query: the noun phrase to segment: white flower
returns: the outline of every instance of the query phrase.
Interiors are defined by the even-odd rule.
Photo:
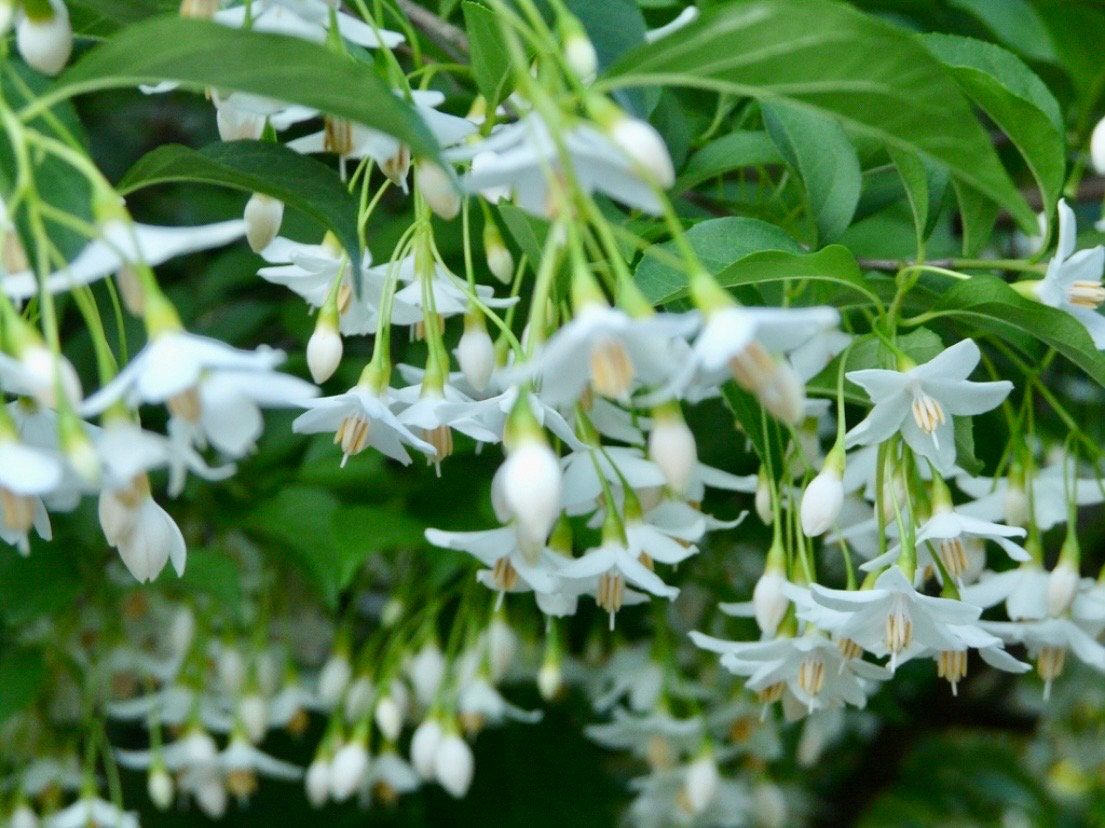
[[[186,561],[186,545],[180,530],[170,515],[154,501],[150,493],[147,479],[143,475],[135,485],[120,490],[103,490],[99,500],[99,516],[105,538],[110,545],[117,548],[121,558],[131,573],[140,583],[152,582],[159,574],[169,560],[179,576],[183,574]]]
[[[446,532],[432,528],[425,531],[426,539],[435,546],[467,552],[490,569],[489,579],[494,588],[504,591],[512,591],[520,579],[524,587],[540,593],[555,593],[559,587],[558,567],[565,558],[543,546],[535,562],[531,563],[532,557],[522,551],[515,528],[510,525],[496,529],[472,532]]]
[[[121,220],[110,220],[100,227],[100,237],[90,243],[63,269],[47,277],[46,286],[51,293],[59,293],[94,282],[133,263],[155,266],[177,256],[196,251],[219,247],[242,237],[246,224],[242,219],[192,227],[165,227],[132,223]],[[28,270],[3,276],[0,287],[9,298],[18,301],[26,300],[38,294],[40,289],[36,276]]]
[[[561,511],[562,477],[558,458],[543,440],[524,436],[520,444],[510,450],[506,460],[496,474],[496,481],[506,510],[517,522],[518,538],[522,549],[533,559],[542,547]]]
[[[961,513],[956,509],[937,512],[918,529],[915,537],[919,575],[929,566],[934,566],[930,549],[934,548],[946,570],[954,579],[960,579],[969,568],[969,562],[964,545],[974,540],[993,541],[1015,561],[1022,562],[1030,560],[1029,554],[1010,538],[1022,537],[1026,534],[1024,529],[984,521]],[[865,571],[875,571],[893,563],[899,555],[900,546],[895,546],[885,553],[870,560],[860,567]]]
[[[1048,616],[1047,589],[1049,574],[1034,562],[1027,562],[1019,567],[999,573],[988,572],[983,574],[978,582],[961,590],[961,596],[964,601],[987,609],[1005,600],[1007,616],[1014,621],[1043,619]]]
[[[640,554],[635,554],[622,544],[615,542],[606,542],[589,550],[582,557],[566,562],[561,569],[562,578],[586,582],[598,605],[609,613],[611,626],[617,612],[624,603],[626,582],[657,596],[672,599],[678,595],[679,589],[668,585],[640,560]]]
[[[263,752],[249,743],[243,736],[235,735],[230,740],[226,748],[218,754],[217,763],[223,774],[248,773],[257,774],[286,781],[296,781],[304,777],[303,769],[293,764],[279,760]]]
[[[370,758],[364,742],[356,738],[341,747],[335,754],[330,766],[330,788],[333,798],[339,802],[349,799],[362,785],[369,771]]]
[[[46,540],[51,536],[50,522],[41,498],[53,492],[61,483],[63,467],[57,455],[23,443],[13,438],[0,438],[0,540],[16,546],[23,555],[29,552],[28,533],[32,527]]]
[[[846,378],[866,389],[874,405],[867,418],[848,432],[845,443],[848,447],[881,443],[900,431],[905,441],[917,454],[930,460],[942,474],[952,470],[956,455],[953,416],[969,416],[989,411],[1001,403],[1013,388],[1009,381],[971,382],[967,378],[980,361],[980,352],[973,340],[966,339],[948,348],[929,361],[905,371],[870,369],[848,372]]]
[[[924,595],[916,590],[897,566],[892,566],[877,578],[872,588],[853,591],[826,588],[818,584],[812,584],[808,591],[809,600],[798,604],[798,617],[857,643],[862,648],[878,655],[889,652],[891,670],[908,655],[903,655],[913,644],[931,651],[963,650],[963,628],[977,627],[981,609],[961,601]]]
[[[620,490],[622,477],[633,490],[661,487],[666,483],[666,476],[659,466],[644,457],[640,449],[615,446],[605,446],[601,449],[584,447],[564,456],[561,461],[564,470],[563,485],[563,506],[569,514],[580,514],[590,512],[596,508],[603,489],[595,463],[613,490]]]
[[[378,394],[364,385],[358,385],[343,394],[306,401],[303,406],[309,410],[293,421],[293,431],[304,434],[334,432],[334,442],[342,449],[342,465],[353,455],[360,453],[367,446],[371,446],[407,466],[411,461],[405,445],[433,457],[434,447],[414,434],[391,410],[396,403],[393,391],[389,388]]]
[[[112,828],[138,828],[139,821],[136,813],[122,811],[115,805],[92,794],[83,796],[72,804],[50,816],[43,824],[48,828],[85,828],[90,825],[112,826]]]
[[[1090,146],[1091,160],[1094,170],[1100,175],[1105,175],[1105,118],[1102,118],[1095,126],[1091,136]]]
[[[1062,672],[1067,652],[1071,650],[1079,660],[1101,673],[1105,673],[1105,647],[1085,631],[1073,620],[1066,618],[1047,618],[1043,620],[1011,622],[983,622],[984,629],[1007,642],[1024,644],[1030,656],[1037,659],[1037,669],[1045,684],[1045,699],[1049,696],[1051,684]]]
[[[700,814],[713,802],[718,792],[720,780],[717,764],[711,754],[706,754],[697,759],[687,768],[684,786],[687,801],[693,814]]]
[[[433,701],[441,685],[446,673],[446,664],[444,656],[437,644],[431,641],[423,645],[406,666],[408,676],[417,702],[424,707],[428,707]]]
[[[800,516],[803,533],[809,537],[815,537],[824,534],[836,521],[842,509],[844,497],[844,489],[841,472],[835,467],[828,464],[811,481],[803,493],[800,508]]]
[[[660,409],[648,437],[648,457],[659,466],[666,476],[668,485],[675,493],[682,493],[687,490],[698,464],[697,445],[693,433],[677,410],[669,411]]]
[[[619,309],[593,303],[587,305],[557,331],[524,368],[525,374],[539,379],[541,397],[553,406],[573,404],[590,383],[599,394],[616,399],[626,399],[636,384],[653,385],[663,382],[674,370],[667,342],[688,332],[695,322],[693,317],[663,313],[635,319]]]
[[[474,776],[474,759],[471,749],[465,740],[455,732],[447,732],[440,741],[435,752],[434,763],[434,773],[437,780],[453,798],[462,798],[467,792]]]
[[[1065,522],[1068,516],[1067,500],[1068,492],[1077,506],[1097,505],[1105,501],[1105,490],[1096,478],[1063,479],[1070,477],[1069,470],[1064,473],[1064,464],[1058,461],[1039,469],[1024,486],[1031,487],[1034,523],[1043,532]],[[1024,490],[1016,493],[1008,478],[969,477],[964,475],[956,478],[956,484],[965,493],[976,499],[957,507],[957,511],[987,520],[1003,518],[1008,523],[1020,526],[1023,522],[1010,520],[1009,505],[1011,498],[1026,498]]]
[[[412,736],[410,748],[412,765],[422,779],[428,780],[434,778],[436,757],[440,745],[444,735],[440,722],[433,715],[425,719],[415,730]]]
[[[462,720],[495,725],[501,724],[508,719],[525,723],[535,723],[541,720],[543,714],[541,710],[528,711],[511,704],[505,700],[501,694],[484,675],[480,675],[460,687],[457,702],[457,710]]]
[[[397,796],[416,790],[420,783],[420,776],[411,765],[399,756],[394,749],[386,749],[373,760],[362,787],[361,800],[362,806],[371,801],[372,795],[379,795],[384,804],[391,804]]]
[[[635,756],[646,760],[654,767],[669,767],[679,754],[690,752],[701,744],[705,728],[701,717],[677,719],[661,709],[646,713],[632,713],[618,706],[612,710],[612,722],[587,726],[584,732],[589,738],[606,748],[629,751]]]
[[[29,66],[46,75],[56,75],[63,69],[71,54],[73,43],[73,34],[66,5],[60,0],[49,0],[49,17],[43,17],[41,12],[30,13],[25,9],[16,27],[16,42],[20,55]]]
[[[1057,250],[1054,257],[1049,261],[1047,271],[1042,280],[1026,283],[1042,303],[1066,311],[1085,326],[1097,348],[1105,350],[1105,319],[1096,311],[1105,300],[1105,287],[1101,285],[1102,274],[1105,269],[1105,247],[1100,246],[1075,252],[1077,228],[1074,213],[1064,200],[1058,202],[1059,229]]]
[[[486,140],[444,153],[446,160],[466,160],[481,157],[466,178],[466,187],[476,193],[506,187],[519,207],[535,215],[548,216],[557,208],[548,176],[563,170],[562,160],[548,128],[540,116],[530,113],[515,123],[499,127]],[[638,170],[636,162],[602,131],[587,123],[561,128],[572,172],[581,189],[586,193],[601,192],[629,206],[654,214],[662,212],[654,190]]]
[[[253,4],[253,15],[250,20],[250,27],[254,30],[288,35],[321,43],[326,39],[329,29],[329,16],[334,10],[334,6],[324,0],[260,0]],[[343,38],[357,45],[367,48],[393,48],[405,41],[401,34],[373,26],[343,11],[336,10],[337,30]],[[245,26],[247,4],[227,8],[216,12],[214,19],[221,24],[236,28]]]

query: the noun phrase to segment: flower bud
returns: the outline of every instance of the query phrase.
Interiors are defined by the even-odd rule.
[[[415,175],[415,185],[435,214],[446,220],[450,220],[456,217],[460,209],[460,198],[457,188],[448,173],[438,164],[428,161],[420,161],[416,164]]]
[[[1003,509],[1005,521],[1008,525],[1013,526],[1026,527],[1030,521],[1030,512],[1028,496],[1022,484],[1011,479],[1008,484],[1004,496]]]
[[[30,392],[41,405],[51,408],[58,408],[58,401],[56,391],[58,381],[66,400],[75,405],[80,402],[82,395],[81,383],[77,374],[71,363],[63,355],[56,356],[44,345],[30,344],[17,355],[21,366],[28,376],[32,386]]]
[[[560,693],[563,686],[563,673],[559,661],[551,660],[545,660],[539,668],[536,680],[539,691],[543,699],[547,702],[553,701]]]
[[[28,804],[21,802],[10,815],[8,823],[9,828],[37,828],[40,824],[38,817]]]
[[[340,748],[336,753],[330,766],[329,780],[331,793],[336,801],[341,802],[348,800],[360,787],[364,780],[369,768],[369,757],[365,744],[357,738]]]
[[[1068,561],[1061,558],[1049,575],[1047,586],[1047,602],[1049,615],[1053,617],[1061,616],[1069,609],[1074,599],[1080,579],[1080,574],[1077,567]]]
[[[485,225],[483,233],[484,252],[489,270],[502,284],[509,284],[513,278],[514,270],[514,261],[511,253],[504,243],[502,236],[497,225],[489,220]]]
[[[694,761],[688,768],[684,784],[684,790],[687,802],[693,814],[700,814],[712,803],[717,794],[720,779],[717,766],[711,754],[707,753]]]
[[[352,671],[347,655],[343,652],[334,652],[324,665],[319,675],[318,694],[322,702],[328,707],[332,707],[338,703],[350,682]]]
[[[259,693],[251,692],[243,696],[239,703],[238,715],[249,741],[254,744],[260,743],[263,739],[268,727],[268,708],[265,700]]]
[[[388,742],[395,742],[401,733],[403,721],[403,712],[400,706],[392,696],[389,694],[384,696],[377,702],[374,713],[374,719],[381,733]]]
[[[341,362],[343,351],[343,340],[334,323],[321,313],[314,331],[307,344],[306,352],[308,367],[314,382],[321,384],[332,376]]]
[[[598,69],[598,57],[594,46],[580,22],[572,16],[564,15],[561,21],[561,34],[566,62],[579,79],[585,83],[590,83],[595,79]]]
[[[457,360],[466,379],[474,389],[481,392],[486,389],[494,369],[495,362],[494,345],[487,331],[482,315],[477,311],[466,315],[464,332],[459,341],[456,351]]]
[[[788,809],[785,795],[777,785],[769,782],[764,782],[756,786],[753,792],[751,809],[754,824],[763,828],[783,828],[788,822]]]
[[[151,801],[161,811],[167,810],[172,804],[174,796],[174,783],[164,766],[158,763],[152,767],[147,778],[147,791]]]
[[[757,515],[765,525],[771,525],[774,517],[771,489],[766,475],[761,471],[757,480],[757,486],[754,497],[754,507]]]
[[[284,205],[281,201],[260,193],[254,193],[247,202],[244,212],[244,217],[246,224],[246,238],[252,250],[258,253],[269,245],[279,232],[282,222]]]
[[[674,167],[668,150],[659,132],[646,121],[623,114],[616,119],[609,129],[610,138],[628,155],[630,159],[650,177],[654,183],[663,188],[669,188],[674,184],[675,178]]]
[[[306,769],[305,780],[305,786],[308,800],[313,808],[321,808],[326,802],[329,797],[330,765],[323,757],[317,756]]]
[[[225,693],[230,696],[237,695],[243,685],[245,676],[245,666],[243,657],[240,651],[233,645],[224,645],[220,650],[217,662],[217,671],[219,680]]]
[[[67,9],[64,3],[51,1],[40,13],[25,9],[23,18],[16,27],[16,42],[20,54],[27,64],[43,74],[56,75],[63,69],[72,52],[73,36]]]
[[[174,656],[181,657],[187,652],[191,645],[195,633],[196,625],[195,615],[190,607],[182,604],[176,610],[170,623],[168,637],[170,649]]]
[[[560,512],[561,504],[562,477],[559,460],[543,439],[528,437],[511,451],[504,465],[501,489],[506,506],[515,518],[520,545],[527,555],[535,557],[544,543]]]
[[[518,636],[502,616],[497,614],[492,619],[488,628],[488,660],[493,681],[498,682],[504,677],[512,664],[518,649]]]
[[[789,601],[782,590],[787,581],[781,570],[772,565],[769,552],[769,565],[754,587],[752,601],[755,617],[758,625],[765,636],[773,636],[782,620],[789,605]]]
[[[444,678],[446,666],[444,657],[439,647],[432,642],[424,645],[412,659],[408,668],[408,674],[414,690],[415,697],[420,705],[429,706],[432,702]]]
[[[467,742],[456,733],[449,733],[444,736],[436,752],[434,764],[435,777],[445,790],[455,798],[462,798],[467,792],[474,776],[474,760],[472,752]]]
[[[444,735],[440,723],[432,715],[422,722],[414,731],[411,742],[411,764],[422,779],[429,780],[435,777],[435,764],[437,752]]]
[[[680,495],[686,491],[697,466],[697,450],[694,435],[686,424],[677,406],[658,408],[654,414],[654,424],[649,436],[648,447],[650,457],[662,470],[671,489]]]
[[[367,675],[361,673],[352,682],[345,693],[344,702],[344,711],[346,719],[351,722],[359,720],[370,710],[373,694],[373,686],[371,678]]]
[[[220,776],[216,774],[205,774],[193,791],[197,803],[201,811],[211,819],[216,820],[221,819],[226,813],[228,801],[227,791]]]
[[[1091,136],[1090,149],[1092,166],[1098,175],[1105,175],[1105,117],[1096,124]]]
[[[841,472],[835,463],[828,461],[819,473],[811,481],[803,494],[800,509],[800,518],[803,531],[807,537],[817,537],[829,530],[838,518],[843,504],[844,492]]]

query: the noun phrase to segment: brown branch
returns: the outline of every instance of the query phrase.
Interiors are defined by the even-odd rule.
[[[442,19],[413,0],[395,0],[398,6],[414,26],[423,32],[445,52],[450,58],[459,63],[467,62],[469,51],[469,41],[464,31]]]

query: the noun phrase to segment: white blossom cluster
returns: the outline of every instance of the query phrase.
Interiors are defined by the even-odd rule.
[[[430,89],[399,89],[444,150],[439,161],[416,158],[398,138],[299,105],[213,90],[220,137],[229,141],[311,129],[285,144],[296,152],[336,157],[343,178],[405,193],[413,219],[386,261],[353,260],[332,234],[308,244],[282,236],[283,204],[262,193],[250,197],[242,220],[185,228],[135,224],[120,200],[105,192],[95,202],[96,236],[63,267],[33,267],[5,210],[0,313],[0,540],[28,556],[31,536],[51,539],[51,518],[94,496],[103,537],[138,583],[187,566],[186,537],[152,492],[149,474],[166,470],[170,497],[181,494],[189,474],[214,482],[228,478],[264,432],[262,409],[295,409],[294,432],[331,436],[343,466],[370,450],[406,466],[420,456],[442,476],[459,441],[501,458],[490,485],[495,524],[475,531],[428,528],[428,545],[473,556],[490,613],[468,592],[459,602],[466,612],[441,639],[441,606],[412,607],[387,598],[374,618],[357,611],[332,626],[319,608],[288,601],[269,613],[254,593],[243,629],[158,592],[142,592],[122,620],[90,613],[74,630],[36,630],[85,673],[93,704],[111,723],[130,722],[148,731],[148,748],[103,744],[91,765],[69,745],[55,751],[34,717],[70,724],[91,717],[70,673],[51,711],[14,718],[7,733],[28,748],[25,766],[13,776],[12,826],[57,826],[137,824],[97,776],[97,767],[141,769],[158,808],[190,802],[214,819],[254,795],[261,777],[301,781],[311,802],[388,803],[429,783],[462,798],[472,783],[477,759],[470,744],[484,727],[542,717],[509,702],[502,689],[519,678],[533,679],[548,701],[570,683],[583,687],[603,721],[588,728],[591,740],[645,762],[628,814],[637,825],[782,823],[801,806],[766,778],[725,772],[747,758],[768,762],[782,751],[769,709],[778,702],[786,722],[803,721],[798,760],[811,765],[903,663],[930,660],[955,694],[975,657],[1011,674],[1037,670],[1045,699],[1071,657],[1105,674],[1105,585],[1081,574],[1077,508],[1105,502],[1099,473],[1073,447],[1013,442],[991,478],[964,470],[963,428],[975,417],[999,411],[1014,432],[1024,420],[979,343],[967,337],[919,357],[892,331],[877,331],[883,367],[851,367],[861,339],[855,319],[822,305],[749,306],[736,301],[685,243],[674,248],[688,285],[686,309],[655,309],[641,291],[599,203],[663,217],[676,173],[658,131],[589,87],[598,59],[582,31],[564,25],[562,81],[581,94],[569,113],[534,73],[495,114],[475,106],[467,118],[438,111],[446,96]],[[183,254],[244,239],[266,261],[257,277],[293,291],[316,317],[305,355],[313,383],[280,371],[284,353],[266,346],[246,351],[187,331],[151,268]],[[576,661],[555,632],[592,602],[613,631],[625,606],[675,601],[696,556],[730,554],[720,541],[745,515],[714,517],[702,505],[719,492],[740,493],[770,530],[767,549],[746,551],[758,563],[749,601],[699,607],[690,629],[665,630],[669,651],[634,644]],[[109,279],[146,333],[142,349],[117,365],[103,334],[94,353],[100,383],[92,393],[62,352],[57,329],[23,311]],[[325,0],[263,0],[231,5],[185,0],[183,12],[228,25],[389,52],[405,39]],[[1103,247],[1075,251],[1075,214],[1059,202],[1057,250],[1042,277],[1013,285],[1024,297],[1069,313],[1105,349]],[[723,393],[762,415],[762,432],[745,434],[763,460],[758,472],[743,475],[701,463],[687,411],[719,405]],[[19,13],[16,44],[28,64],[50,75],[64,67],[72,40],[64,4],[52,2],[53,16]],[[545,227],[539,261],[517,262],[488,206],[514,204]],[[312,715],[327,721],[309,765],[300,768],[261,749],[269,731],[308,732]],[[348,360],[346,341],[372,336],[372,355],[354,386],[320,390]],[[436,229],[454,220],[463,226],[466,260],[460,273],[438,252]],[[523,606],[545,626],[522,643],[509,621]],[[423,364],[392,362],[393,342],[424,342]],[[1042,533],[1067,524],[1058,561],[1046,567]],[[759,637],[730,641],[728,615],[754,619]],[[740,681],[683,681],[686,662],[717,680],[713,662]],[[469,218],[483,209],[482,261],[473,261]],[[671,710],[691,699],[699,713],[677,717]],[[63,792],[64,800],[40,808],[46,790]],[[732,456],[750,456],[735,437]],[[164,418],[164,433],[142,424]]]

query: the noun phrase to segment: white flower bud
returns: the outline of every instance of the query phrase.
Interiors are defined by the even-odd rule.
[[[641,168],[662,188],[670,188],[675,182],[674,166],[665,143],[657,130],[644,120],[624,115],[614,122],[609,133],[612,140]]]
[[[13,22],[15,9],[14,0],[0,0],[0,37],[6,36],[10,30]]]
[[[196,627],[195,615],[190,607],[182,604],[175,611],[169,627],[168,639],[171,652],[177,657],[183,656],[189,649],[193,640]]]
[[[787,581],[783,574],[775,568],[768,568],[757,582],[753,592],[752,602],[756,621],[765,636],[773,636],[782,620],[790,602],[782,590]]]
[[[336,801],[341,802],[348,800],[361,786],[369,769],[369,756],[365,746],[360,740],[354,740],[342,746],[335,755],[330,766],[330,791]]]
[[[757,486],[754,497],[754,507],[757,515],[765,525],[771,525],[774,517],[771,490],[769,483],[765,475],[760,474],[757,481]]]
[[[684,784],[684,789],[687,801],[693,814],[700,814],[712,803],[717,794],[720,779],[717,766],[711,754],[706,754],[697,759],[688,767]]]
[[[547,444],[537,439],[526,439],[511,452],[504,464],[501,483],[504,502],[517,522],[518,537],[524,551],[539,550],[546,540],[551,529],[560,513],[562,478],[560,464],[557,457]]]
[[[446,220],[450,220],[456,217],[460,209],[460,197],[455,183],[444,169],[434,162],[420,161],[415,168],[415,185],[435,214]]]
[[[231,645],[225,645],[220,648],[217,663],[217,671],[219,680],[225,693],[230,696],[234,696],[238,694],[243,685],[245,677],[245,665],[243,656],[237,648]]]
[[[518,637],[508,623],[500,616],[496,615],[491,621],[488,630],[488,657],[492,680],[498,682],[504,677],[513,661],[518,649]]]
[[[403,711],[392,695],[385,695],[377,702],[374,713],[374,719],[382,735],[390,742],[395,742],[401,733],[403,722]]]
[[[763,828],[783,828],[788,822],[788,810],[785,796],[779,787],[769,782],[765,782],[758,785],[753,792],[751,809],[754,820],[754,824]]]
[[[249,140],[258,140],[264,132],[264,118],[230,105],[220,105],[216,97],[216,122],[220,138],[224,141]]]
[[[1080,579],[1080,574],[1077,568],[1067,561],[1061,559],[1049,575],[1047,586],[1047,600],[1049,616],[1057,617],[1065,613],[1070,607],[1074,599]]]
[[[38,818],[34,811],[25,803],[20,803],[20,805],[14,810],[9,818],[8,824],[10,828],[38,828],[40,823]]]
[[[1005,492],[1003,506],[1005,521],[1008,525],[1023,527],[1027,526],[1030,520],[1029,502],[1027,494],[1022,486],[1010,480]]]
[[[502,284],[510,284],[514,274],[514,260],[510,251],[505,245],[501,234],[497,226],[489,220],[484,229],[483,238],[485,256],[489,270]]]
[[[800,519],[804,534],[809,537],[817,537],[829,530],[837,519],[843,506],[844,492],[841,472],[831,463],[826,463],[825,467],[812,479],[802,496],[800,511]]]
[[[1092,166],[1098,175],[1105,175],[1105,117],[1095,126],[1091,136],[1090,149]]]
[[[307,345],[306,352],[308,367],[313,380],[317,383],[322,383],[329,379],[337,369],[341,361],[343,353],[343,340],[337,329],[321,315]]]
[[[73,42],[73,36],[67,9],[64,3],[51,1],[52,16],[48,18],[35,18],[25,12],[16,29],[16,40],[19,53],[27,64],[43,74],[56,75],[63,69],[71,54]]]
[[[373,696],[373,685],[371,679],[365,675],[359,675],[350,684],[344,698],[344,710],[346,719],[351,722],[357,721],[369,711]]]
[[[184,758],[183,764],[193,767],[201,767],[213,764],[216,760],[218,752],[217,746],[212,736],[204,730],[192,728],[182,740],[181,745]]]
[[[414,690],[415,697],[420,705],[429,706],[432,702],[444,678],[446,666],[444,657],[440,649],[436,644],[428,643],[422,647],[412,660],[408,668],[408,674]]]
[[[580,26],[572,29],[565,39],[564,46],[566,62],[579,79],[585,83],[590,83],[596,78],[598,67],[598,57],[592,42]]]
[[[246,224],[246,238],[252,250],[258,253],[269,245],[279,232],[282,222],[284,205],[281,201],[260,193],[254,193],[247,202],[244,212],[244,217]]]
[[[167,810],[172,804],[174,796],[174,784],[171,777],[163,766],[155,765],[151,769],[147,778],[147,791],[151,801],[161,811]]]
[[[238,714],[242,725],[250,742],[257,744],[263,740],[268,726],[268,708],[265,699],[255,692],[244,695],[240,700]]]
[[[460,366],[465,378],[474,389],[481,392],[486,389],[494,369],[495,362],[494,345],[482,321],[469,324],[466,319],[466,325],[455,352]]]
[[[334,652],[324,665],[319,675],[318,694],[322,702],[328,707],[333,707],[339,702],[351,679],[352,670],[347,656],[341,652]]]
[[[313,808],[321,808],[326,802],[329,797],[330,779],[330,765],[323,757],[316,757],[307,768],[305,776],[305,785],[307,798]]]
[[[419,724],[412,736],[410,751],[412,765],[421,778],[428,780],[434,778],[436,755],[444,735],[440,724],[436,718],[429,717]]]
[[[657,413],[648,443],[649,456],[662,470],[672,490],[681,494],[685,492],[690,482],[698,462],[696,442],[693,434],[681,416],[676,413]]]
[[[551,702],[558,696],[563,686],[563,677],[560,662],[547,660],[541,664],[537,674],[536,681],[540,694],[545,701]]]
[[[444,736],[436,752],[434,764],[435,777],[445,790],[455,798],[462,798],[467,792],[474,776],[474,758],[468,743],[456,733],[451,733]]]
[[[19,361],[30,379],[31,391],[36,401],[49,408],[57,408],[55,372],[60,380],[61,388],[67,400],[75,405],[83,398],[80,380],[71,363],[63,356],[56,357],[46,346],[32,345],[23,350],[19,355]]]
[[[221,819],[226,813],[228,801],[227,792],[219,775],[213,773],[203,774],[202,780],[195,787],[193,792],[200,810],[210,818],[214,820]]]

